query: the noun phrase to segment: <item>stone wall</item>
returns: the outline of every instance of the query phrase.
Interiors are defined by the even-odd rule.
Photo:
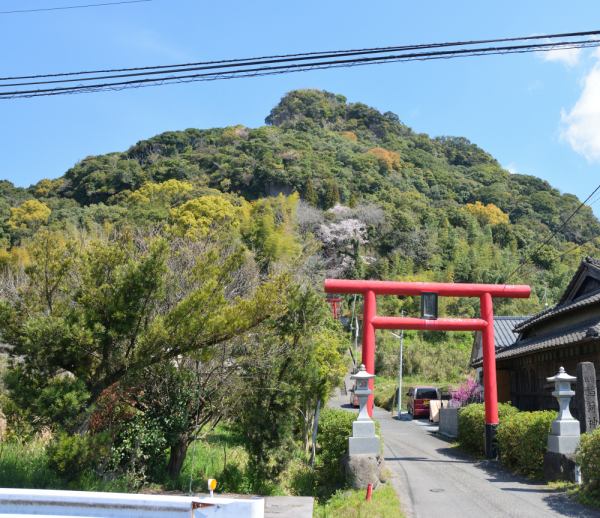
[[[458,437],[458,408],[440,408],[439,423],[439,433],[445,436],[449,437],[454,438]]]

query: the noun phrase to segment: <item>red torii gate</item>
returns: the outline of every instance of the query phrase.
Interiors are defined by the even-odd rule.
[[[494,458],[497,454],[495,440],[496,429],[499,422],[498,413],[493,304],[491,297],[528,298],[532,289],[526,285],[507,285],[452,283],[408,282],[326,279],[324,285],[326,293],[345,294],[360,294],[364,296],[362,346],[362,361],[368,373],[375,374],[375,330],[380,329],[397,329],[439,331],[482,331],[485,416],[485,448],[487,457]],[[377,316],[376,311],[376,295],[387,295],[419,296],[425,293],[434,293],[441,296],[466,297],[480,297],[480,318],[443,318],[429,319],[406,317]],[[373,394],[368,399],[368,411],[372,416],[373,404]],[[370,379],[370,388],[374,389],[374,381]]]

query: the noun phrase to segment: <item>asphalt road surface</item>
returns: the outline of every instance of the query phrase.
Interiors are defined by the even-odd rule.
[[[511,517],[528,518],[551,517],[600,517],[600,512],[590,510],[569,499],[566,495],[543,484],[528,481],[505,472],[493,461],[476,461],[460,452],[449,443],[436,435],[437,427],[424,420],[411,420],[408,415],[400,419],[391,416],[390,412],[375,408],[374,417],[380,422],[384,445],[385,464],[392,473],[391,482],[399,495],[407,518],[500,518]],[[332,401],[329,405],[348,408],[348,397],[342,396]]]

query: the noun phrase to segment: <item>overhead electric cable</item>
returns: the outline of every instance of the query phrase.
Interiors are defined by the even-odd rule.
[[[600,183],[585,200],[580,203],[574,211],[564,220],[559,228],[554,230],[549,237],[540,244],[538,246],[533,252],[526,253],[521,263],[506,277],[505,282],[508,282],[521,268],[525,266],[526,262],[531,256],[539,251],[542,247],[546,245],[561,231],[565,228],[567,224],[581,209],[600,189]],[[582,246],[584,243],[577,246]]]
[[[581,243],[578,244],[565,251],[558,256],[558,260],[565,256],[568,255],[581,247],[594,241],[600,237],[600,235],[597,235],[587,239]],[[600,196],[598,196],[586,205],[590,207],[594,204],[600,200]]]
[[[590,243],[594,241],[600,237],[599,235],[592,237],[581,243],[576,245],[573,247],[565,251],[558,256],[558,259],[562,259],[564,256],[568,255],[573,252],[585,245]]]
[[[43,8],[26,9],[5,11],[0,11],[0,15],[29,13],[42,12],[67,10],[98,7],[113,6],[127,4],[131,4],[152,2],[154,0],[121,0],[121,1],[97,3],[92,4],[76,5],[62,6]]]
[[[32,90],[0,91],[0,98],[31,97],[108,90],[116,90],[176,82],[209,81],[247,77],[282,74],[298,71],[302,71],[404,61],[440,59],[445,59],[486,55],[533,52],[540,52],[561,49],[592,47],[600,46],[600,40],[588,40],[492,47],[399,54],[373,57],[365,57],[342,60],[330,60],[265,67],[228,69],[228,67],[215,67],[224,70],[198,74],[173,75],[158,77],[146,77],[125,81]],[[190,70],[204,70],[204,67],[197,67]],[[178,70],[182,72],[189,70]],[[119,77],[128,77],[124,75]]]
[[[449,42],[366,48],[326,51],[301,53],[269,55],[251,58],[244,58],[193,62],[171,65],[161,65],[138,67],[105,69],[71,72],[18,76],[0,77],[0,81],[60,77],[106,73],[128,72],[150,70],[162,70],[186,67],[235,63],[250,65],[273,59],[281,59],[285,61],[297,61],[308,58],[319,58],[338,57],[413,50],[424,50],[434,48],[452,47],[521,41],[557,39],[571,37],[600,36],[599,30],[565,33],[548,34],[532,36],[473,40]]]
[[[394,60],[394,61],[415,58],[455,56],[477,52],[491,53],[498,50],[505,52],[533,50],[543,52],[547,47],[551,50],[584,46],[587,42],[591,46],[600,45],[600,40],[583,40],[552,43],[520,45],[497,47],[486,47],[479,49],[468,49],[412,53],[397,55],[359,58],[343,60],[330,60],[322,62],[318,61],[311,64],[304,64],[308,66],[330,65],[353,63],[363,63]],[[131,77],[139,77],[164,74],[166,72],[161,69],[100,76],[83,77],[42,81],[13,83],[0,83],[0,87],[30,86],[48,84],[57,84],[84,81],[94,81],[110,79],[117,79]],[[281,58],[244,62],[226,63],[218,65],[186,66],[169,70],[171,74],[195,71],[222,69],[231,69],[242,66],[267,65],[279,63],[286,63],[314,59],[307,57],[287,59]],[[355,55],[355,50],[348,54],[331,54],[321,56],[317,59],[323,59],[331,57],[345,57],[349,55]],[[298,65],[284,64],[283,68],[301,68],[302,64]],[[268,67],[267,70],[277,70],[279,67]],[[255,71],[259,69],[248,69],[248,71]]]

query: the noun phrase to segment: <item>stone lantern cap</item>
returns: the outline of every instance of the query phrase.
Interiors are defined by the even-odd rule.
[[[546,378],[548,382],[554,382],[555,386],[555,391],[552,392],[552,395],[556,397],[571,397],[575,395],[575,392],[571,388],[571,383],[575,382],[577,378],[566,373],[564,367],[561,366],[558,373],[555,376]]]
[[[364,381],[362,380],[367,381],[375,377],[375,375],[373,374],[369,374],[366,370],[364,364],[361,364],[357,373],[350,375],[351,379],[357,380],[357,382]]]
[[[546,378],[548,382],[574,382],[578,379],[577,378],[566,373],[565,369],[561,366],[558,373],[554,376]]]

